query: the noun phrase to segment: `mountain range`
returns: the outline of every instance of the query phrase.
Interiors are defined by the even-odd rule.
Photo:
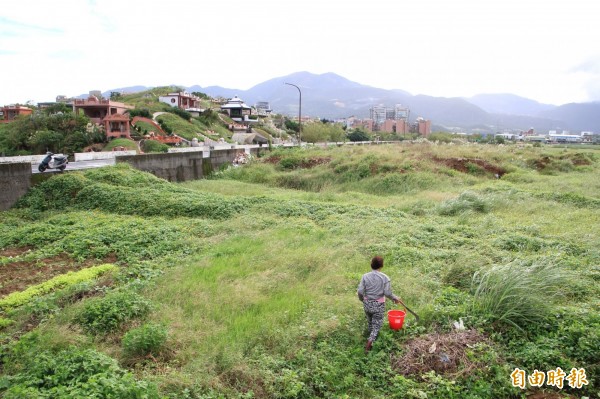
[[[188,92],[202,92],[214,97],[230,98],[236,95],[250,105],[260,101],[268,101],[274,112],[290,115],[297,115],[299,95],[297,88],[285,84],[292,83],[302,90],[302,114],[314,117],[333,119],[350,117],[367,118],[371,107],[380,104],[389,107],[399,104],[409,108],[411,121],[419,117],[431,120],[434,130],[455,130],[477,132],[493,132],[509,130],[527,130],[531,128],[540,133],[545,133],[549,130],[568,130],[572,132],[587,131],[600,131],[600,102],[572,103],[558,106],[542,103],[512,94],[481,94],[468,98],[455,97],[451,98],[422,95],[413,95],[405,91],[396,89],[390,90],[363,85],[349,80],[334,73],[316,74],[305,72],[298,72],[286,76],[274,78],[258,84],[247,90],[234,89],[217,86],[202,87],[197,85],[185,87]],[[135,92],[150,89],[144,86],[135,86],[110,90],[112,91]]]

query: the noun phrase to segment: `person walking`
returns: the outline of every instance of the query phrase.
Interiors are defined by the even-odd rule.
[[[385,298],[387,297],[396,303],[400,303],[400,298],[393,294],[392,291],[390,278],[381,271],[384,262],[382,256],[374,256],[371,261],[371,265],[372,271],[363,275],[359,284],[357,292],[358,298],[363,304],[364,311],[367,319],[369,335],[365,348],[365,352],[369,352],[372,348],[373,342],[376,340],[383,323],[385,312]]]

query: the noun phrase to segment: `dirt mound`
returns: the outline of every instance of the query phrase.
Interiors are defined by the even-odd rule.
[[[440,158],[434,157],[433,160],[437,162],[441,163],[455,170],[465,173],[472,173],[474,170],[479,169],[483,171],[488,172],[498,177],[502,177],[506,172],[504,168],[494,165],[486,161],[481,159],[469,158]]]
[[[439,374],[446,375],[454,375],[465,374],[483,366],[467,355],[467,351],[475,344],[488,341],[485,336],[475,330],[457,331],[444,334],[434,333],[407,341],[405,345],[406,349],[402,356],[392,357],[392,366],[396,371],[405,376],[414,375],[420,375],[432,370]]]

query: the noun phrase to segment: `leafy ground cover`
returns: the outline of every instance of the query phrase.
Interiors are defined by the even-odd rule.
[[[599,198],[598,155],[593,149],[516,146],[403,144],[388,146],[276,150],[246,166],[220,171],[210,179],[175,185],[123,165],[57,176],[33,188],[15,209],[0,214],[0,268],[42,264],[55,257],[69,259],[73,268],[108,259],[120,269],[109,277],[88,281],[41,295],[2,315],[1,366],[0,391],[7,397],[51,397],[53,393],[70,392],[73,397],[143,397],[194,398],[523,398],[527,395],[598,396],[600,339]],[[354,291],[374,254],[382,255],[395,291],[421,316],[419,322],[408,315],[403,329],[394,332],[385,326],[370,355],[364,355],[365,318]],[[587,384],[571,387],[565,378],[563,389],[550,385],[513,387],[513,370],[549,372],[559,367],[566,372],[585,369]],[[87,361],[92,365],[73,375],[63,369],[76,370]],[[40,384],[43,373],[62,376]],[[12,286],[17,293],[27,287]]]

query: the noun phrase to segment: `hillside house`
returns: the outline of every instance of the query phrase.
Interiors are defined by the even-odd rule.
[[[123,115],[129,110],[136,107],[119,102],[112,101],[107,99],[99,99],[95,96],[91,95],[86,99],[75,99],[72,107],[77,116],[82,112],[86,116],[91,119],[91,121],[102,126],[104,120],[107,116],[116,114]]]
[[[33,112],[33,110],[27,107],[22,106],[18,105],[8,105],[0,109],[0,111],[2,118],[0,121],[0,123],[7,123],[13,120],[19,116],[26,115],[31,115]]]
[[[176,107],[185,110],[189,112],[203,112],[200,108],[200,98],[192,94],[185,92],[177,92],[175,93],[169,93],[165,96],[160,96],[159,101],[167,104],[173,107]]]
[[[94,123],[98,125],[104,125],[107,138],[125,137],[130,138],[129,115],[126,114],[127,111],[136,107],[130,105],[105,99],[99,99],[97,95],[90,94],[87,99],[75,99],[73,103],[73,110],[77,116],[82,112],[86,116]]]
[[[114,138],[131,138],[130,133],[130,120],[129,115],[114,113],[116,114],[108,115],[102,119],[103,121],[107,138],[109,139]]]
[[[270,102],[260,101],[255,104],[255,107],[259,116],[267,116],[272,113],[272,110],[269,103]]]
[[[254,119],[249,118],[252,114],[252,108],[243,102],[244,101],[237,96],[232,97],[234,98],[229,99],[227,103],[221,105],[221,109],[227,112],[231,119],[237,122],[247,125],[251,123],[256,123],[258,120]]]

